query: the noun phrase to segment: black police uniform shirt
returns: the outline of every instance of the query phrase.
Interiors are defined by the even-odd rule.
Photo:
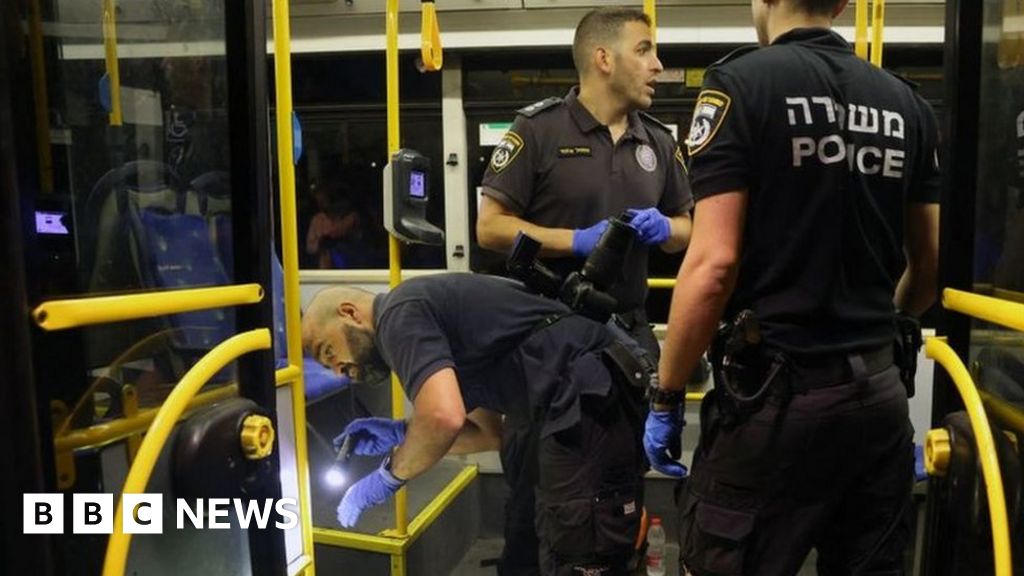
[[[847,41],[828,29],[797,29],[779,37],[772,45],[759,49],[741,49],[709,68],[694,113],[688,140],[691,185],[698,200],[722,193],[747,189],[748,203],[738,281],[728,309],[732,313],[750,307],[760,319],[766,343],[792,353],[848,352],[880,346],[892,340],[893,294],[906,263],[903,250],[903,222],[906,202],[937,203],[939,194],[937,128],[932,111],[908,84],[856,57]]]
[[[567,314],[569,310],[563,303],[531,293],[521,282],[481,274],[451,273],[409,279],[387,293],[374,298],[375,346],[388,366],[395,371],[409,398],[414,399],[428,377],[445,368],[454,368],[467,412],[481,406],[505,414],[515,411],[522,415],[534,414],[540,406],[548,413],[545,434],[567,428],[579,420],[579,394],[607,395],[611,381],[598,353],[614,340],[605,326],[576,315],[566,316],[547,328],[539,328],[544,320]]]
[[[627,209],[657,207],[663,214],[672,216],[684,213],[693,206],[681,152],[668,128],[645,113],[632,112],[628,115],[629,127],[616,144],[612,143],[610,132],[577,100],[578,88],[572,88],[564,99],[550,98],[520,110],[510,129],[496,147],[483,179],[485,192],[524,220],[541,226],[576,229],[588,227],[603,219],[618,215]],[[641,306],[646,299],[648,248],[636,242],[633,251],[626,260],[623,283],[610,291],[619,301],[618,311],[627,311]],[[568,257],[544,260],[546,264],[562,276],[581,268],[582,260]]]

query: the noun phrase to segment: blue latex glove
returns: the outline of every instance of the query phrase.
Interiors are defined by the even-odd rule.
[[[575,256],[580,257],[586,257],[593,251],[598,241],[609,225],[608,221],[605,219],[587,228],[573,230],[572,247],[572,251]]]
[[[397,478],[389,471],[385,469],[385,462],[378,469],[364,477],[349,488],[337,508],[337,519],[341,526],[349,528],[355,525],[363,511],[369,508],[383,503],[396,493],[406,482]]]
[[[661,412],[651,409],[646,420],[643,443],[648,459],[654,469],[669,476],[680,478],[687,475],[687,468],[677,461],[681,455],[681,435],[685,423],[682,413],[682,407],[671,410]]]
[[[919,482],[927,480],[929,477],[924,462],[924,450],[923,446],[914,444],[914,448],[915,466],[914,464],[915,477],[915,481]]]
[[[403,442],[406,431],[406,422],[402,420],[396,420],[385,418],[369,417],[354,420],[344,429],[343,433],[333,439],[334,450],[339,450],[348,435],[352,437],[354,454],[365,456],[378,456],[390,453],[393,448]]]
[[[656,207],[644,209],[631,209],[627,211],[632,217],[630,225],[638,231],[638,237],[643,244],[648,245],[658,245],[663,243],[670,238],[671,228],[670,220],[664,216]]]

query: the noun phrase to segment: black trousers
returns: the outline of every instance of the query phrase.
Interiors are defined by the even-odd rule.
[[[536,576],[540,573],[538,552],[539,542],[535,525],[536,515],[535,483],[538,476],[538,430],[531,418],[506,415],[503,427],[500,458],[510,495],[505,505],[504,548],[497,567],[499,576]],[[616,316],[616,322],[657,360],[660,354],[660,349],[642,307],[633,311]],[[632,433],[637,439],[638,452],[642,458],[643,450],[639,440],[643,432],[643,422],[641,418],[638,429]]]
[[[583,573],[606,576],[623,576],[633,550],[642,512],[644,459],[641,442],[642,421],[636,411],[639,393],[625,388],[626,384],[617,383],[608,397],[581,397],[581,418],[575,426],[544,438],[539,437],[539,425],[507,418],[504,432],[507,442],[503,443],[502,462],[511,491],[506,507],[505,545],[497,572],[503,576],[574,576]]]
[[[680,486],[680,554],[685,568],[693,575],[789,575],[797,573],[811,548],[818,550],[818,573],[824,575],[861,575],[902,574],[903,552],[909,538],[910,504],[913,479],[913,434],[908,415],[907,397],[896,367],[891,366],[875,374],[841,384],[796,394],[787,402],[771,398],[761,410],[729,429],[720,429],[708,440],[703,433],[690,477]],[[710,394],[703,402],[715,402]]]

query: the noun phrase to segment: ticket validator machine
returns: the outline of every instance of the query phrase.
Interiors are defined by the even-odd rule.
[[[400,149],[391,158],[384,170],[384,225],[387,230],[404,242],[434,245],[441,245],[444,241],[444,231],[427,221],[426,214],[429,198],[430,164],[428,159],[414,150]]]

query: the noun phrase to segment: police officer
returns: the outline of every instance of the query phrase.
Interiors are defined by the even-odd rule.
[[[691,475],[679,495],[681,560],[691,575],[795,574],[811,548],[817,548],[820,574],[900,574],[908,531],[905,522],[913,476],[913,445],[905,391],[893,353],[895,311],[919,316],[934,302],[936,287],[939,183],[936,124],[931,110],[909,85],[857,58],[845,40],[831,30],[832,19],[846,7],[847,0],[753,0],[754,21],[762,47],[734,52],[708,69],[688,136],[691,180],[696,200],[693,238],[674,290],[660,372],[662,389],[646,422],[645,448],[656,469],[672,463],[665,451],[681,426],[678,392],[701,352],[714,341],[715,388],[702,403],[702,432]]]
[[[626,261],[625,280],[611,291],[620,304],[615,319],[656,358],[660,351],[644,311],[649,245],[671,253],[682,250],[689,240],[691,199],[681,152],[668,128],[642,111],[651,107],[656,76],[663,70],[653,44],[649,19],[641,10],[606,7],[587,13],[577,26],[573,46],[573,57],[580,81],[564,98],[548,98],[520,110],[511,128],[496,147],[483,180],[483,192],[477,224],[477,237],[481,247],[507,252],[521,230],[541,242],[546,265],[562,276],[579,269],[607,226],[607,218],[631,209],[640,240]],[[500,576],[536,574],[536,538],[531,515],[521,513],[533,509],[532,491],[519,471],[531,458],[533,442],[516,422],[507,420],[501,458],[511,490],[506,508],[505,553],[497,566]]]
[[[318,362],[357,381],[387,366],[395,370],[414,406],[409,423],[380,418],[358,419],[348,426],[338,444],[351,437],[355,454],[389,455],[377,470],[351,486],[338,507],[338,520],[345,527],[353,526],[364,509],[384,502],[409,480],[426,471],[446,454],[498,449],[502,416],[529,419],[538,432],[537,458],[531,482],[537,493],[537,519],[544,557],[542,572],[545,576],[586,574],[623,575],[639,526],[644,462],[641,442],[643,383],[626,381],[643,352],[620,330],[621,344],[612,328],[571,313],[563,303],[533,294],[521,284],[508,279],[474,274],[444,274],[408,280],[387,294],[375,295],[348,287],[327,288],[313,299],[303,319],[303,346]]]
[[[483,180],[483,194],[476,231],[481,247],[507,252],[520,230],[542,242],[547,265],[563,276],[579,268],[607,225],[606,219],[630,209],[641,241],[627,262],[626,280],[612,292],[619,302],[618,319],[656,358],[659,350],[643,309],[646,293],[648,246],[658,246],[669,254],[685,248],[690,230],[689,210],[692,204],[681,153],[669,129],[642,110],[651,107],[656,77],[663,69],[653,45],[649,18],[640,10],[622,8],[608,8],[591,11],[579,23],[574,37],[573,56],[580,83],[563,98],[552,97],[521,109],[511,128],[496,147]]]

